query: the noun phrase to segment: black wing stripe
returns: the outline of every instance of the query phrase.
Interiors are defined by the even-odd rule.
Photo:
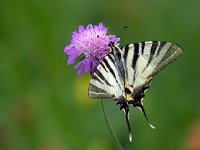
[[[108,69],[115,79],[116,79],[116,76],[113,70],[110,66],[107,60],[105,59],[104,58],[104,62]]]
[[[114,61],[111,55],[108,55],[108,58],[107,56],[105,60],[104,58],[104,61],[103,61],[110,72],[114,78],[116,82],[119,86],[121,88],[119,81],[118,81],[115,73],[111,66],[110,64],[109,66],[108,60],[106,59],[112,60],[110,61],[114,64],[111,64],[114,66],[116,66]],[[117,73],[117,75],[118,75],[118,74]]]
[[[97,75],[102,79],[100,80],[104,81],[107,85],[112,86],[105,78],[99,70],[97,69],[95,73],[97,74],[95,75]]]
[[[139,50],[139,43],[135,43],[134,46],[134,54],[132,64],[133,69],[135,69],[135,68],[138,58],[139,54],[138,56]]]
[[[115,64],[115,62],[112,54],[112,57],[110,53],[108,56],[108,57],[112,62],[114,66]]]
[[[128,55],[129,48],[128,44],[127,46],[125,46],[124,56],[124,60],[126,60]]]
[[[154,55],[158,45],[158,41],[153,41],[152,46],[150,52],[150,57],[147,64],[146,69],[148,67],[151,62],[153,58],[153,54]]]
[[[134,46],[134,54],[132,64],[132,68],[133,68],[135,72],[133,77],[133,81],[135,81],[136,73],[136,68],[135,70],[137,62],[139,55],[139,43],[135,43]]]
[[[161,41],[160,44],[159,48],[157,52],[156,56],[157,58],[160,53],[162,49],[165,45],[167,42],[163,41]]]
[[[94,74],[93,79],[96,80],[102,84],[104,83],[98,78],[96,74]]]
[[[103,67],[106,72],[108,72],[103,62],[102,62],[99,64]]]
[[[142,46],[142,50],[141,48],[142,52],[142,56],[144,52],[145,42],[141,42]]]

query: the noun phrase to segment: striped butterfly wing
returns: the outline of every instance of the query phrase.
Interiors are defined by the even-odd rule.
[[[149,88],[150,84],[150,82],[155,75],[162,69],[167,65],[177,58],[182,54],[182,48],[176,44],[162,41],[147,41],[145,42],[135,43],[126,45],[121,48],[122,52],[124,68],[125,72],[125,88],[126,94],[126,98],[129,104],[131,104],[135,107],[136,107],[140,108],[149,124],[152,128],[156,128],[150,124],[144,108],[143,106],[142,99],[144,98],[144,94],[145,90]]]
[[[88,94],[91,98],[95,99],[99,99],[108,98],[116,99],[124,95],[124,83],[122,75],[120,75],[120,73],[118,64],[115,63],[118,62],[120,63],[122,61],[119,61],[118,57],[115,57],[113,53],[109,53],[98,66],[92,77],[91,81],[90,82]],[[121,69],[122,70],[124,70],[123,65]]]
[[[124,111],[129,133],[129,140],[132,141],[131,128],[129,121],[129,107],[126,99],[125,88],[124,90],[125,84],[125,68],[124,66],[122,52],[120,48],[116,46],[111,41],[110,45],[111,51],[103,60],[98,66],[96,71],[94,73],[90,82],[89,88],[89,92],[88,92],[90,97],[95,99],[110,98],[114,99],[116,102],[120,107],[120,109]]]
[[[129,132],[129,137],[130,141],[132,140],[131,131],[128,114],[129,112],[129,108],[128,104],[131,104],[135,107],[139,107],[142,111],[144,115],[148,122],[149,122],[147,117],[141,100],[144,96],[144,92],[149,86],[149,84],[154,75],[155,75],[168,64],[177,58],[183,53],[181,47],[176,44],[162,41],[147,41],[145,42],[135,43],[124,46],[121,49],[117,47],[111,42],[111,51],[104,59],[99,65],[94,73],[90,82],[89,89],[89,96],[94,99],[109,98],[116,100],[117,104],[120,105],[120,109],[124,110]],[[154,128],[150,123],[149,125]]]
[[[131,87],[131,92],[133,92],[135,88],[139,87],[143,85],[147,82],[150,82],[153,77],[154,76],[162,69],[167,65],[177,58],[182,54],[182,48],[176,44],[162,41],[148,41],[144,42],[136,43],[126,45],[121,48],[124,61],[126,84],[129,87]]]

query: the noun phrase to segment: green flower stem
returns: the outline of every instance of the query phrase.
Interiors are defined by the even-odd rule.
[[[101,100],[101,104],[104,116],[106,123],[107,126],[109,130],[111,135],[112,135],[113,140],[115,141],[116,145],[117,146],[119,150],[124,150],[119,141],[111,126],[109,121],[107,115],[104,105],[103,100]]]

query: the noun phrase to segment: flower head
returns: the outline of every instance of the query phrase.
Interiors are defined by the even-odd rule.
[[[118,38],[114,35],[107,35],[107,29],[101,22],[98,26],[94,26],[90,23],[86,28],[86,29],[81,25],[78,32],[73,32],[71,43],[71,44],[66,46],[64,50],[64,51],[68,56],[69,54],[68,63],[69,65],[74,63],[75,59],[79,56],[83,55],[85,59],[83,59],[76,64],[75,69],[79,69],[78,71],[78,75],[82,75],[85,72],[91,72],[93,73],[96,69],[98,65],[109,52],[110,49],[109,44],[111,42],[115,43],[115,45],[119,45],[120,38]]]

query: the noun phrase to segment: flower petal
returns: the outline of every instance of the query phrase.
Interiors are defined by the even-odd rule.
[[[73,48],[74,49],[72,45],[67,45],[64,50],[65,53],[69,55],[73,52]]]
[[[75,65],[75,67],[73,68],[77,69],[83,64],[83,60],[79,62]]]
[[[87,72],[91,71],[91,67],[90,69],[91,65],[91,61],[92,60],[89,59],[85,60],[85,72]]]
[[[82,26],[84,25],[80,25],[79,27],[79,31],[80,33],[85,31],[84,27]]]
[[[97,67],[99,63],[100,62],[96,60],[92,60],[91,66],[91,70],[94,71]]]
[[[91,24],[89,24],[86,29],[89,30],[93,29],[93,25]]]
[[[72,39],[74,39],[78,37],[79,36],[78,32],[73,32],[72,37]]]
[[[83,75],[85,68],[84,70],[85,66],[83,65],[81,65],[78,71],[78,75],[80,76]]]
[[[69,65],[73,64],[76,58],[76,56],[72,55],[70,55],[68,59],[68,65]]]

